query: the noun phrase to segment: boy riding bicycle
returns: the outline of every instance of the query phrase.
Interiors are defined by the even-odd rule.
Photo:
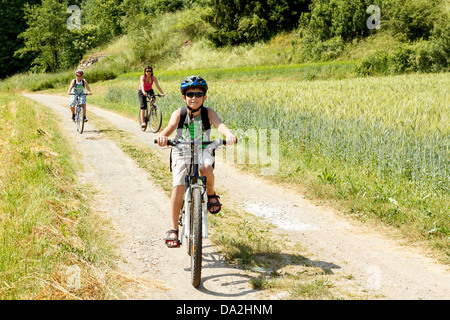
[[[84,89],[87,88],[87,94],[90,95],[91,93],[90,87],[85,79],[83,79],[83,71],[79,69],[75,71],[76,78],[71,81],[68,92],[71,96],[69,101],[72,114],[72,121],[75,121],[75,107],[77,104],[77,98],[80,99],[80,103],[84,110],[84,121],[87,122],[86,113],[86,98],[84,94]]]
[[[226,137],[226,143],[230,145],[236,143],[236,138],[231,131],[222,121],[214,110],[203,106],[208,88],[206,81],[202,78],[198,76],[190,76],[183,81],[180,88],[184,102],[186,103],[186,108],[181,108],[173,112],[169,121],[168,125],[161,133],[157,140],[159,146],[163,147],[167,145],[168,137],[177,129],[176,140],[190,141],[197,139],[210,140],[210,125],[213,124],[221,134]],[[172,228],[167,232],[166,245],[170,248],[179,247],[178,230],[178,221],[185,191],[185,177],[188,173],[189,168],[190,156],[185,154],[181,151],[173,150],[171,167],[173,178],[173,188],[170,209]],[[214,156],[208,149],[204,149],[199,156],[198,160],[200,175],[205,176],[207,180],[206,187],[208,198],[208,208],[209,212],[215,214],[219,212],[222,205],[214,190],[214,175],[213,170]]]

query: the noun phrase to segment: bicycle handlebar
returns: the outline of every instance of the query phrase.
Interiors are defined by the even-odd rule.
[[[180,144],[185,145],[191,145],[196,143],[196,141],[177,141],[173,139],[168,139],[167,144],[169,146],[176,146]],[[225,145],[227,144],[225,139],[216,139],[212,141],[202,141],[201,144],[205,146],[211,144],[216,143],[219,145]],[[157,139],[154,139],[154,143],[156,144],[158,143]],[[237,144],[237,139],[236,142]],[[200,146],[200,143],[198,143],[199,144]]]
[[[73,93],[69,93],[69,95],[86,95],[84,96],[88,95],[92,95],[92,93],[83,93],[79,94]]]

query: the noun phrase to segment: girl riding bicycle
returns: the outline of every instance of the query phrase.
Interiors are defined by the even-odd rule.
[[[140,78],[140,82],[138,91],[138,95],[140,103],[140,115],[141,125],[143,128],[146,127],[145,118],[144,120],[145,115],[146,103],[147,103],[146,98],[150,93],[150,95],[154,94],[154,90],[152,89],[153,83],[161,93],[161,96],[165,96],[165,95],[159,85],[157,78],[153,74],[153,69],[150,65],[144,68],[144,74]]]
[[[167,145],[168,137],[177,129],[176,140],[180,139],[188,141],[203,137],[205,140],[209,140],[210,129],[205,127],[205,122],[207,126],[213,124],[221,134],[225,136],[227,145],[231,145],[236,143],[236,138],[231,131],[222,121],[214,110],[203,106],[208,88],[206,81],[202,78],[198,76],[189,76],[181,84],[180,90],[187,109],[181,108],[173,112],[169,121],[168,125],[161,133],[157,140],[159,146],[163,147]],[[183,198],[185,191],[185,180],[189,167],[190,156],[187,157],[180,152],[173,151],[172,156],[172,163],[171,167],[173,178],[173,189],[171,197],[170,213],[172,227],[167,233],[165,241],[166,245],[171,248],[178,247],[180,243],[178,237],[178,223],[179,215],[183,202]],[[214,176],[213,169],[214,157],[208,150],[204,150],[198,157],[200,175],[205,176],[207,180],[208,209],[210,213],[218,213],[222,205],[214,190]],[[202,119],[202,114],[209,119]]]
[[[72,121],[75,121],[75,107],[77,104],[77,98],[80,99],[80,103],[84,110],[84,115],[86,115],[86,96],[82,94],[84,94],[84,90],[87,89],[87,94],[90,95],[91,91],[89,86],[87,82],[83,77],[83,71],[79,69],[75,71],[76,78],[71,81],[68,92],[71,96],[69,101],[72,114]],[[84,116],[84,121],[87,122],[86,116]]]

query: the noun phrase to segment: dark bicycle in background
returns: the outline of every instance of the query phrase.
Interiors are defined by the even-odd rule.
[[[156,97],[163,97],[159,94],[148,94],[146,100],[146,105],[144,118],[144,122],[145,126],[143,124],[141,127],[142,131],[146,131],[148,125],[149,125],[152,132],[155,133],[159,131],[161,127],[162,123],[162,114],[161,110],[155,103]]]

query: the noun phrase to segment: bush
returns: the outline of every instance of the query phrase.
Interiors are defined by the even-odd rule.
[[[165,60],[178,59],[182,47],[203,36],[209,32],[209,25],[201,19],[204,9],[195,6],[193,9],[175,12],[157,16],[153,19],[144,23],[137,23],[128,27],[128,36],[131,41],[133,52],[141,64],[150,64],[154,65]],[[143,19],[140,15],[136,20]]]
[[[87,74],[86,72],[86,79],[89,83],[93,83],[101,81],[109,80],[114,79],[118,76],[118,74],[112,70],[94,69],[91,70],[88,70]]]
[[[205,16],[205,20],[213,26],[215,30],[211,36],[211,40],[217,45],[237,45],[245,43],[254,43],[262,40],[266,40],[280,32],[285,31],[291,31],[297,27],[300,14],[307,11],[310,1],[306,0],[237,0],[233,1],[225,0],[209,0],[209,13]]]
[[[423,73],[434,72],[443,72],[450,71],[450,67],[448,55],[442,45],[437,41],[426,41],[422,40],[413,44],[402,44],[390,53],[385,51],[378,51],[364,59],[356,66],[356,73],[359,75],[373,75],[377,74],[384,75],[390,75],[399,74],[407,72],[419,72]]]
[[[441,15],[442,4],[442,0],[383,0],[385,11],[383,15],[387,20],[386,22],[387,26],[391,32],[402,40],[411,41],[422,39],[428,40],[432,33],[434,21]]]
[[[387,12],[393,13],[388,24],[394,34],[404,40],[410,40],[400,44],[397,48],[390,52],[378,51],[364,59],[359,63],[356,69],[357,74],[362,75],[383,74],[381,75],[394,74],[399,74],[405,72],[419,72],[423,73],[432,72],[445,72],[450,71],[450,25],[448,22],[450,19],[450,13],[444,11],[440,12],[442,2],[439,0],[433,0],[429,3],[421,0],[417,1],[406,0],[404,5],[398,0],[390,0],[386,2]],[[395,23],[391,20],[395,18],[400,20]]]
[[[356,66],[355,70],[358,75],[366,76],[370,75],[379,74],[387,74],[389,63],[389,54],[383,50],[379,50],[364,59]]]
[[[73,67],[77,65],[82,58],[85,53],[90,49],[95,47],[101,44],[102,32],[99,27],[94,25],[89,24],[85,24],[80,27],[82,28],[70,30],[68,35],[65,37],[64,41],[63,50],[61,56],[60,69],[65,69]]]
[[[308,37],[301,40],[301,42],[303,45],[303,49],[301,52],[301,61],[328,61],[336,59],[343,52],[345,45],[343,39],[339,36],[323,41],[318,40],[314,40]]]
[[[367,27],[366,22],[369,16],[366,11],[368,6],[378,1],[370,0],[314,0],[311,5],[311,9],[309,13],[304,13],[300,19],[300,25],[306,34],[310,34],[311,37],[320,41],[325,41],[333,38],[340,37],[346,42],[354,38],[368,35],[370,31]]]

